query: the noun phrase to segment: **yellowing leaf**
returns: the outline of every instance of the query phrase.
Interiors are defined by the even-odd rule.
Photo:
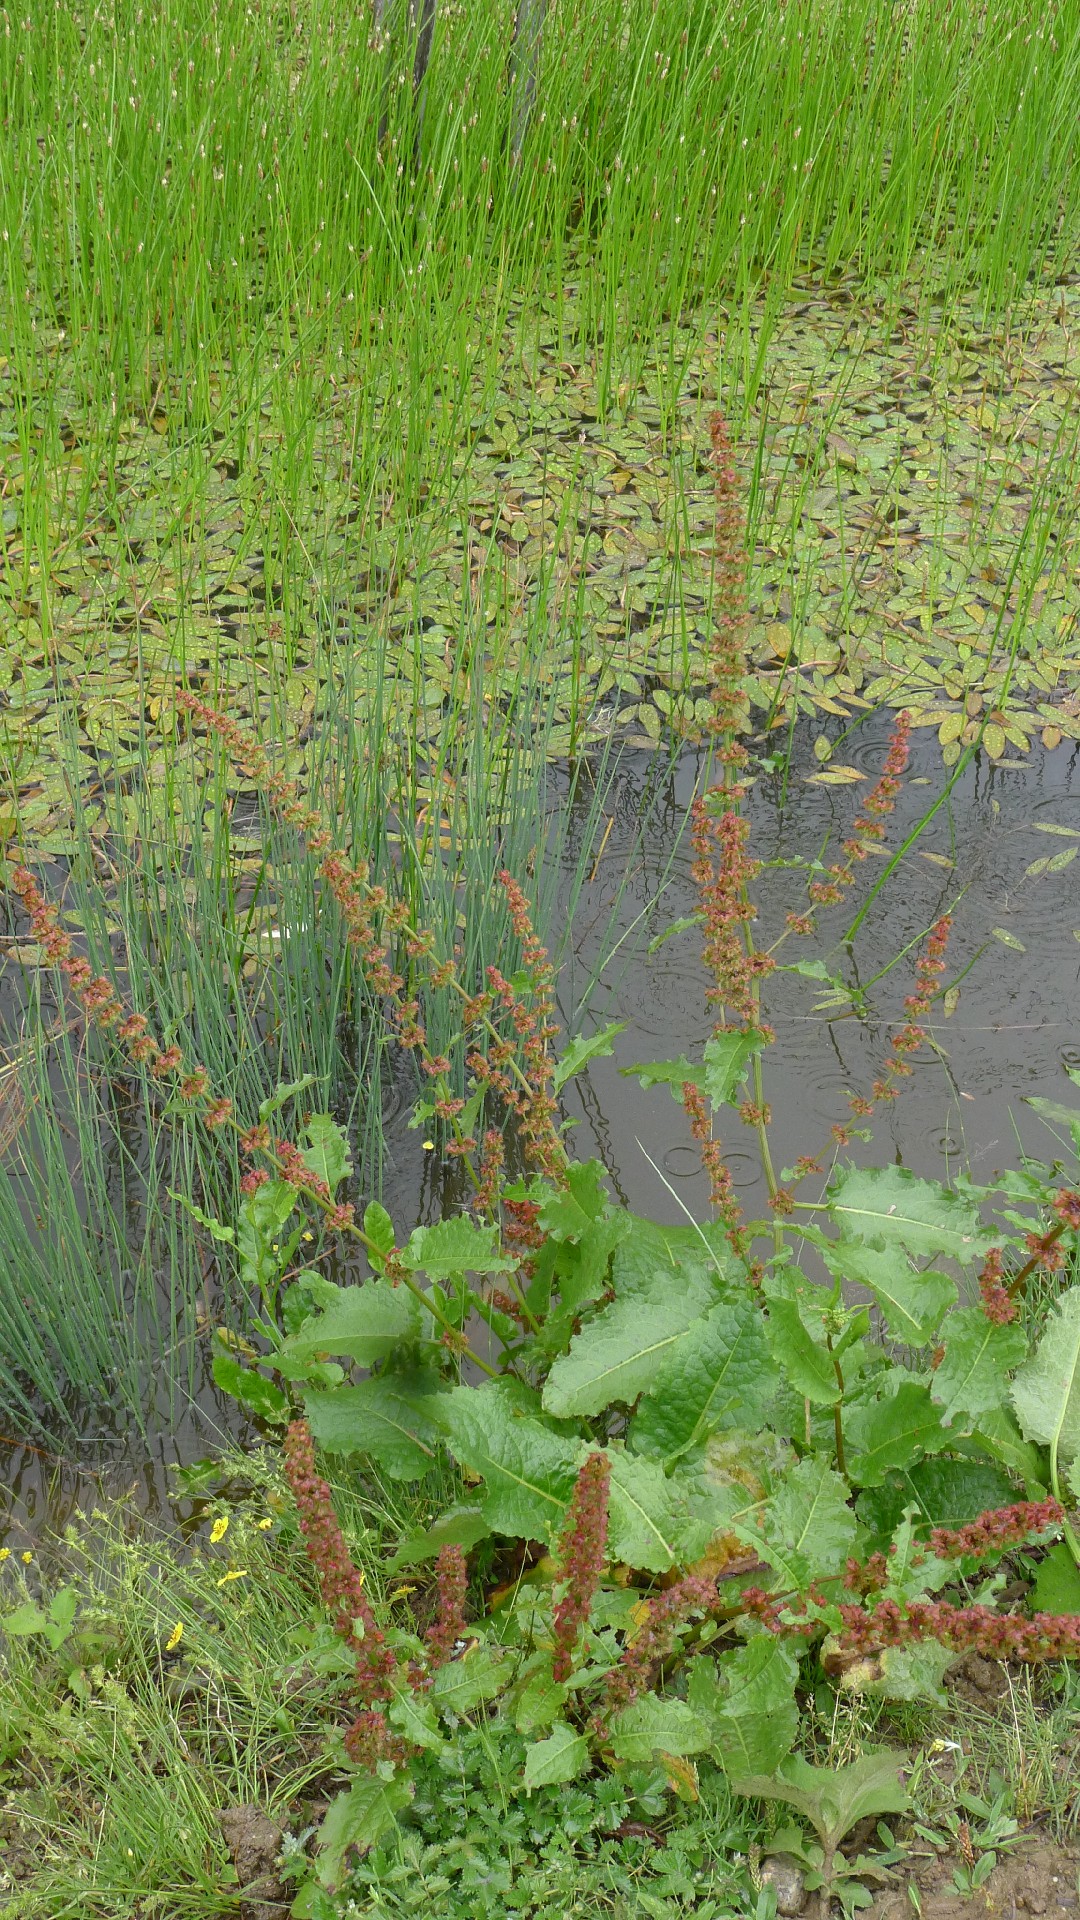
[[[246,1357],[255,1359],[259,1358],[258,1350],[242,1337],[226,1327],[220,1326],[216,1330],[216,1337],[223,1347],[230,1351],[242,1354]]]
[[[1024,944],[1010,932],[1002,928],[995,928],[990,931],[993,937],[1009,948],[1022,952],[1026,951]]]
[[[680,1800],[693,1803],[699,1799],[698,1777],[696,1768],[692,1761],[661,1752],[658,1756],[666,1774],[669,1785]]]
[[[983,745],[992,759],[1000,759],[1004,753],[1007,742],[1004,728],[996,723],[988,723],[983,732]]]
[[[965,717],[962,712],[950,713],[939,727],[938,734],[939,741],[943,746],[958,740],[963,732],[965,725]]]

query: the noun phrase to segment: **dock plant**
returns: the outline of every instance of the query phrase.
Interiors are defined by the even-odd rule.
[[[468,1183],[461,1209],[402,1237],[381,1204],[359,1204],[347,1134],[330,1113],[309,1112],[294,1137],[277,1117],[302,1084],[242,1116],[177,1043],[166,1044],[77,953],[25,864],[11,876],[38,941],[89,1021],[204,1131],[234,1134],[246,1168],[235,1222],[185,1202],[192,1228],[228,1251],[252,1306],[246,1353],[219,1337],[214,1376],[283,1441],[285,1470],[324,1606],[352,1665],[352,1716],[331,1749],[349,1781],[324,1818],[313,1878],[293,1911],[322,1920],[356,1857],[408,1816],[418,1782],[453,1758],[481,1716],[492,1741],[506,1740],[521,1795],[604,1771],[693,1799],[704,1762],[723,1769],[732,1791],[788,1803],[818,1834],[793,1840],[824,1902],[850,1893],[842,1839],[865,1816],[904,1809],[903,1751],[884,1748],[828,1773],[799,1751],[807,1699],[938,1700],[949,1666],[968,1652],[1032,1665],[1080,1656],[1080,1544],[1071,1510],[1080,1499],[1080,1185],[1075,1169],[1024,1162],[987,1182],[922,1180],[900,1165],[848,1157],[879,1105],[898,1098],[946,980],[950,914],[926,929],[880,1073],[789,1169],[773,1165],[767,1092],[768,1009],[791,950],[848,898],[868,849],[882,842],[907,764],[908,724],[899,716],[880,777],[833,861],[808,864],[781,935],[766,949],[755,940],[754,861],[741,808],[750,761],[742,729],[743,535],[727,427],[715,419],[719,614],[713,650],[713,781],[691,816],[706,990],[716,1020],[701,1059],[642,1063],[634,1073],[669,1086],[709,1173],[712,1217],[663,1227],[612,1201],[601,1165],[569,1155],[558,1098],[569,1077],[614,1040],[611,1028],[558,1051],[551,965],[516,877],[492,874],[508,905],[513,948],[474,991],[405,899],[393,899],[249,732],[193,692],[179,695],[182,713],[251,777],[317,869],[321,912],[334,916],[393,1038],[417,1066],[418,1114]],[[399,1546],[394,1563],[427,1590],[427,1624],[380,1619],[339,1527],[316,1448],[345,1470],[423,1487],[436,1465],[460,1471],[460,1496]],[[759,1146],[768,1214],[747,1218],[726,1161],[731,1128],[747,1130]],[[458,1026],[445,1051],[431,1045],[423,995],[433,986],[454,998]],[[368,1277],[341,1285],[325,1269],[336,1238],[363,1250]],[[1034,1608],[1021,1607],[1002,1570],[1020,1555],[1033,1576]],[[1053,1111],[1080,1155],[1080,1109]]]

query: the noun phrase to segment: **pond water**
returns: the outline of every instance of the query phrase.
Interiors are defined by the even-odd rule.
[[[768,1009],[778,1039],[763,1059],[776,1165],[827,1149],[831,1123],[846,1117],[846,1092],[868,1090],[883,1061],[911,980],[914,952],[877,976],[944,911],[956,913],[946,978],[963,975],[955,1005],[935,1007],[931,1046],[923,1047],[900,1099],[877,1115],[873,1148],[854,1141],[851,1156],[894,1159],[928,1176],[965,1168],[982,1181],[1025,1150],[1051,1160],[1059,1145],[1025,1103],[1033,1096],[1069,1099],[1068,1067],[1080,1065],[1080,865],[1061,862],[1080,846],[1080,750],[1066,744],[1013,764],[976,759],[958,779],[871,908],[853,944],[840,937],[886,861],[867,861],[852,899],[823,918],[821,939],[786,943],[782,959],[822,957],[849,988],[866,990],[865,1008],[822,1004],[822,982],[785,974],[769,982]],[[706,1214],[707,1192],[681,1109],[664,1086],[645,1091],[621,1070],[638,1062],[699,1053],[710,1027],[695,930],[674,937],[649,956],[643,936],[694,910],[690,849],[683,831],[689,802],[705,776],[702,755],[688,751],[669,767],[642,753],[622,758],[611,794],[609,834],[579,905],[558,987],[564,1012],[587,1000],[585,1024],[625,1020],[613,1058],[595,1061],[569,1091],[576,1155],[603,1159],[617,1194],[635,1210],[669,1222]],[[147,1437],[115,1407],[84,1409],[62,1456],[24,1442],[13,1422],[0,1417],[0,1535],[17,1549],[103,1495],[129,1494],[134,1509],[163,1524],[171,1519],[167,1467],[196,1460],[225,1437],[249,1438],[233,1404],[216,1393],[206,1356],[182,1419]],[[834,761],[865,776],[849,784],[820,781],[811,728],[794,735],[790,777],[762,775],[749,797],[753,853],[769,864],[758,884],[761,939],[768,942],[801,900],[805,877],[786,862],[819,855],[845,833],[887,750],[889,719],[874,715],[838,748]],[[385,1199],[400,1234],[436,1213],[445,1196],[441,1172],[407,1126],[406,1100],[388,1126]],[[916,733],[912,765],[887,836],[894,850],[942,796],[943,777],[935,736]],[[725,1144],[744,1206],[758,1212],[763,1196],[751,1136],[734,1117]],[[588,992],[614,903],[623,940],[595,990]],[[570,820],[566,858],[575,859],[575,822]]]

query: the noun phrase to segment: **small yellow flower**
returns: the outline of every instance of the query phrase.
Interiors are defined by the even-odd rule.
[[[415,1585],[402,1585],[395,1589],[393,1593],[389,1596],[391,1602],[404,1598],[416,1591]]]
[[[268,1530],[273,1526],[274,1521],[272,1516],[268,1516],[261,1519],[257,1522],[258,1529],[264,1531]]]
[[[247,1569],[232,1569],[216,1582],[216,1586],[220,1588],[234,1581],[247,1577]]]
[[[435,1143],[431,1140],[424,1140],[422,1146],[424,1151],[434,1151],[434,1147]]]
[[[217,1544],[224,1538],[229,1526],[229,1516],[219,1516],[214,1522],[211,1529],[210,1538],[211,1544]]]
[[[165,1644],[165,1652],[172,1652],[179,1644],[183,1636],[184,1630],[182,1622],[177,1622]]]
[[[10,1549],[6,1546],[0,1549],[0,1563],[5,1562],[10,1556]]]
[[[20,1555],[21,1559],[24,1564],[31,1564],[33,1557],[32,1551],[26,1550]]]
[[[310,1243],[313,1241],[314,1237],[313,1233],[309,1231],[303,1231],[302,1238],[305,1243]]]

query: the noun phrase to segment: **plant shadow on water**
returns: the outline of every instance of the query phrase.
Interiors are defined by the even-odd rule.
[[[1070,854],[1080,843],[1080,784],[1075,751],[1065,746],[1004,768],[980,756],[970,764],[875,901],[853,944],[832,947],[852,917],[838,907],[806,949],[852,997],[822,979],[788,976],[774,1012],[778,1041],[764,1063],[777,1165],[786,1163],[845,1116],[846,1094],[869,1087],[887,1050],[904,968],[878,976],[944,912],[958,905],[949,977],[963,977],[958,997],[936,1006],[931,1033],[899,1101],[876,1117],[873,1154],[852,1142],[855,1163],[892,1159],[925,1176],[968,1170],[983,1180],[1022,1148],[1052,1160],[1055,1141],[1024,1107],[1025,1099],[1059,1096],[1064,1069],[1080,1061],[1080,1040],[1067,1014],[1080,960]],[[624,1020],[613,1057],[593,1060],[565,1090],[577,1158],[600,1157],[623,1203],[660,1223],[707,1217],[708,1187],[682,1111],[665,1086],[629,1089],[620,1069],[685,1048],[694,1056],[710,1031],[695,926],[646,951],[651,908],[660,901],[665,926],[697,906],[683,830],[690,801],[706,776],[704,755],[689,748],[669,765],[650,753],[624,752],[604,808],[610,823],[568,926],[558,992],[563,1017],[587,1007],[584,1025]],[[69,1395],[71,1432],[57,1451],[25,1441],[10,1417],[0,1429],[0,1528],[15,1542],[50,1532],[77,1507],[121,1491],[155,1519],[187,1511],[169,1501],[169,1466],[190,1462],[227,1439],[244,1445],[258,1434],[212,1379],[209,1329],[218,1306],[210,1266],[182,1394],[170,1396],[162,1381],[162,1351],[145,1349],[143,1416]],[[889,718],[870,716],[820,776],[807,724],[795,732],[787,773],[761,773],[747,800],[753,851],[767,864],[758,886],[763,937],[775,937],[798,882],[787,863],[811,858],[844,831],[885,756]],[[433,1156],[410,1120],[413,1093],[408,1064],[401,1057],[384,1084],[382,1197],[400,1234],[453,1211],[460,1177],[454,1163]],[[906,839],[942,792],[937,741],[919,734],[888,839],[890,853]],[[732,1113],[724,1147],[741,1198],[750,1212],[765,1205],[752,1139]],[[570,911],[583,837],[570,806],[562,822],[562,905]],[[9,966],[0,977],[0,1011],[7,1031],[19,1028],[20,974]],[[364,1258],[341,1253],[332,1267],[338,1281],[362,1277]],[[177,1315],[163,1274],[162,1323]],[[614,948],[614,956],[597,982],[597,962]],[[75,1172],[75,1136],[65,1148]]]
[[[1023,1112],[1025,1098],[1061,1094],[1063,1069],[1077,1064],[1080,1039],[1069,1013],[1080,967],[1080,918],[1069,850],[1080,847],[1080,771],[1067,748],[1003,768],[980,756],[970,764],[881,892],[850,950],[829,951],[853,917],[841,907],[824,916],[819,939],[805,944],[853,994],[866,991],[865,1007],[835,1002],[828,982],[789,976],[772,1006],[778,1042],[765,1057],[766,1090],[773,1109],[774,1158],[786,1165],[844,1116],[846,1091],[865,1091],[879,1072],[900,997],[905,964],[871,983],[943,913],[955,907],[949,978],[964,976],[957,1001],[937,1006],[931,1026],[936,1046],[913,1056],[913,1075],[895,1105],[875,1118],[873,1160],[895,1159],[919,1174],[940,1177],[968,1167],[977,1179],[1010,1162],[1018,1137],[1027,1150],[1052,1159],[1054,1147],[1044,1127]],[[666,1087],[636,1090],[629,1104],[620,1068],[685,1050],[693,1059],[711,1029],[703,997],[699,934],[693,927],[629,969],[596,1014],[629,1022],[611,1058],[592,1062],[570,1092],[581,1127],[574,1148],[579,1158],[596,1151],[635,1211],[673,1223],[707,1215],[707,1184],[681,1116]],[[885,755],[889,722],[878,714],[836,752],[863,780],[824,785],[811,753],[810,726],[796,733],[786,794],[781,775],[760,777],[747,801],[751,850],[767,865],[757,884],[762,945],[777,937],[800,881],[780,863],[807,858],[842,836]],[[890,857],[941,794],[943,779],[936,740],[915,733],[910,767],[891,824],[886,852]],[[731,1115],[723,1143],[748,1212],[761,1211],[765,1199],[752,1138]],[[688,846],[681,848],[671,867],[662,919],[676,922],[696,909]],[[671,780],[671,818],[680,819],[700,777],[696,756],[687,754]],[[616,828],[606,854],[615,867],[621,860]],[[641,898],[660,881],[646,870],[641,875]]]

